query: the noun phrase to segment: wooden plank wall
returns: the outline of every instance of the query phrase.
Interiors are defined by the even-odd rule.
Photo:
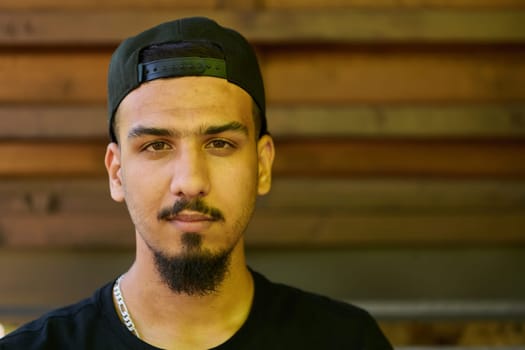
[[[439,247],[459,249],[525,247],[525,3],[521,0],[257,0],[149,1],[127,0],[2,0],[0,7],[0,233],[0,249],[6,263],[20,264],[20,256],[37,263],[42,252],[52,256],[81,249],[86,252],[131,252],[133,245],[132,230],[125,208],[110,201],[102,159],[107,141],[105,108],[106,72],[111,53],[121,39],[161,21],[188,15],[207,15],[244,33],[256,45],[267,87],[269,124],[277,144],[274,190],[258,202],[258,211],[246,237],[250,249],[309,249]],[[381,324],[396,345],[436,344],[446,338],[451,345],[525,344],[525,323],[514,319],[449,322],[408,321],[401,319],[386,320]],[[49,305],[53,299],[51,282],[41,287],[51,295],[35,304],[30,294],[22,299],[14,298],[22,279],[15,271],[0,288],[0,311],[17,309],[1,300],[16,300],[20,311],[24,305]],[[5,312],[6,321],[24,320],[23,313]],[[481,337],[484,329],[494,337]],[[36,267],[30,277],[43,272]]]

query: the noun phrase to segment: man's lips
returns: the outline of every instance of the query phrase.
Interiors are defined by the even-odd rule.
[[[214,221],[216,220],[211,217],[203,214],[193,213],[183,213],[173,216],[169,217],[168,220],[171,221],[191,222],[210,221]]]
[[[157,219],[160,221],[179,222],[198,222],[205,221],[209,222],[216,221],[224,221],[224,218],[220,210],[209,206],[201,199],[197,198],[198,199],[189,200],[183,199],[176,201],[172,207],[168,207],[161,209],[157,215]]]
[[[207,215],[201,213],[184,211],[174,216],[169,216],[166,220],[172,224],[178,230],[184,232],[201,232],[209,228],[217,219]]]

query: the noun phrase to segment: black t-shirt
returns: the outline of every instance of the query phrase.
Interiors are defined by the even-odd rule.
[[[250,313],[244,325],[227,341],[214,349],[219,350],[322,349],[391,350],[391,346],[378,327],[374,319],[365,311],[354,306],[284,285],[271,282],[257,272],[252,272],[255,284],[255,295]],[[121,322],[113,306],[112,293],[113,281],[97,290],[92,297],[70,306],[53,311],[29,323],[0,339],[0,350],[66,349],[126,350],[133,349],[153,350],[158,349],[135,337]]]

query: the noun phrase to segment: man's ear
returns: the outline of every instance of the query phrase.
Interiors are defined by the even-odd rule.
[[[271,136],[267,135],[263,135],[258,141],[257,147],[258,149],[258,194],[261,195],[268,193],[271,187],[272,175],[272,167],[275,153],[273,140]]]
[[[120,150],[119,146],[115,143],[110,143],[107,147],[105,157],[105,164],[107,171],[109,179],[109,183],[111,196],[114,201],[120,202],[124,201],[124,191],[122,183]]]

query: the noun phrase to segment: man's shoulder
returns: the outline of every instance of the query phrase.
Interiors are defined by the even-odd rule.
[[[294,333],[298,336],[292,342],[303,342],[311,348],[318,346],[327,348],[334,347],[338,348],[348,346],[352,348],[369,349],[391,349],[391,346],[384,336],[375,319],[365,310],[352,304],[339,300],[284,284],[272,282],[256,273],[256,293],[263,294],[256,298],[260,304],[259,309],[263,315],[259,319],[266,323],[270,323],[280,329],[286,329],[285,342],[292,338]]]
[[[23,348],[32,349],[44,349],[53,348],[52,344],[56,344],[56,348],[62,348],[59,343],[74,339],[80,339],[85,338],[93,327],[99,327],[99,322],[102,317],[103,310],[100,304],[101,294],[108,284],[95,292],[93,296],[80,301],[76,303],[53,310],[30,322],[24,325],[0,339],[0,349],[19,349]]]
[[[371,317],[368,312],[361,308],[352,304],[323,295],[308,291],[289,285],[268,280],[263,276],[256,273],[258,282],[259,292],[266,295],[262,297],[269,297],[270,304],[273,304],[281,310],[286,308],[288,313],[292,311],[295,313],[307,313],[311,315],[321,315],[338,320],[349,319],[359,319]]]

